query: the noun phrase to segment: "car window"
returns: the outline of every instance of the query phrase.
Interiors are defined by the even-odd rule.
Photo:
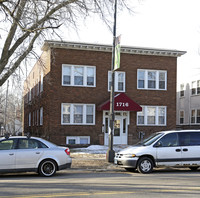
[[[43,148],[47,148],[47,146],[41,142],[37,140],[33,139],[19,139],[18,145],[18,149],[32,149]]]
[[[155,133],[153,134],[147,138],[141,143],[138,144],[142,144],[144,146],[148,146],[152,144],[153,143],[163,135],[163,133]]]
[[[0,143],[0,150],[10,150],[15,148],[15,141],[12,139],[5,139],[7,140],[2,140]]]
[[[196,132],[186,132],[182,133],[179,133],[180,145],[183,146],[191,146],[200,145],[200,133]]]
[[[177,133],[169,133],[171,134],[167,134],[159,140],[156,144],[157,146],[162,147],[169,147],[178,146],[178,142]]]

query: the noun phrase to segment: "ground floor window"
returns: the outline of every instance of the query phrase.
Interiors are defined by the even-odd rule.
[[[184,111],[180,111],[180,124],[184,124]]]
[[[191,124],[199,124],[200,122],[200,109],[192,109],[191,112]]]
[[[61,118],[61,122],[64,126],[65,124],[82,125],[94,125],[95,123],[95,105],[93,104],[79,104],[73,103],[75,104],[66,103],[62,103]]]
[[[66,144],[70,145],[79,144],[90,144],[90,136],[67,136],[66,139]]]
[[[157,126],[155,125],[161,126],[159,125],[165,126],[166,124],[166,106],[140,106],[142,107],[142,111],[141,112],[137,112],[137,125],[148,125]]]

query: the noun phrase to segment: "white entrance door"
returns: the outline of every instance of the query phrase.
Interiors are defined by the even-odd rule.
[[[114,145],[121,144],[127,144],[127,118],[122,116],[115,116],[114,128],[113,143]],[[105,123],[104,140],[104,144],[107,145],[109,144],[109,127],[110,121],[108,117],[105,117]]]

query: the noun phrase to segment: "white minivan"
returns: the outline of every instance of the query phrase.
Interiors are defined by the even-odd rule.
[[[142,143],[139,143],[135,145],[122,150],[115,155],[114,162],[115,164],[128,170],[132,171],[136,169],[141,173],[148,173],[152,172],[153,168],[156,167],[170,166],[171,167],[187,167],[191,169],[191,170],[195,170],[199,168],[200,164],[200,130],[180,130],[178,131],[163,131],[152,134],[149,138],[145,139]]]

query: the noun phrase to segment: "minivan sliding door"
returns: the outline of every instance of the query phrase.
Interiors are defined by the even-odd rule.
[[[177,133],[169,133],[171,134],[167,134],[160,139],[154,146],[156,149],[156,162],[158,166],[178,166],[182,165],[181,154],[181,148],[178,143],[178,138]]]

